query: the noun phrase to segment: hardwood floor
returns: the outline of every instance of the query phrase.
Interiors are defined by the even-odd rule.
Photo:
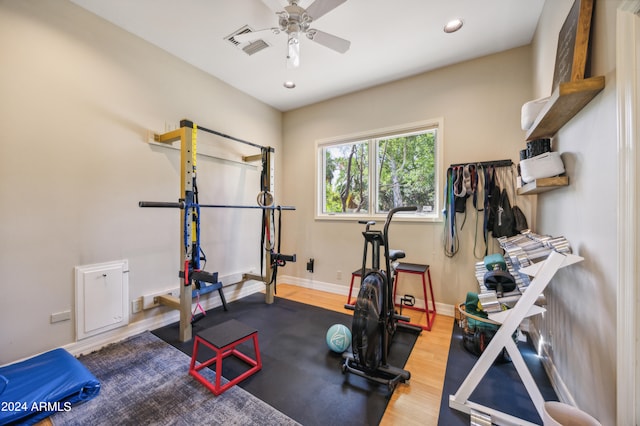
[[[381,425],[437,425],[447,360],[454,318],[437,314],[431,331],[423,331],[416,342],[405,368],[411,372],[411,379],[409,384],[400,384],[394,392],[383,417]],[[352,312],[343,308],[347,297],[292,285],[278,284],[276,296],[332,310],[352,314]],[[416,311],[406,310],[402,313],[410,316],[413,322],[426,324],[425,313]]]

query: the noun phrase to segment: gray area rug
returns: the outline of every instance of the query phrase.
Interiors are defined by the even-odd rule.
[[[236,385],[217,397],[187,373],[191,358],[150,333],[146,332],[125,341],[111,345],[78,359],[102,382],[99,395],[90,401],[72,407],[70,411],[57,413],[50,418],[55,425],[197,425],[299,425],[293,420]],[[216,374],[208,369],[202,369],[201,374],[212,381]]]

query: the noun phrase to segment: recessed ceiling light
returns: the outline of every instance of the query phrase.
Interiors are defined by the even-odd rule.
[[[292,81],[288,81],[284,82],[283,86],[288,89],[292,89],[296,87],[296,84]]]
[[[457,18],[448,22],[444,27],[444,32],[447,33],[452,33],[458,31],[463,25],[464,24],[462,19],[458,18]]]

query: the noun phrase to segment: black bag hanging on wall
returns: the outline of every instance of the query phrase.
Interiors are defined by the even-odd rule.
[[[513,195],[513,200],[514,200],[512,209],[514,218],[514,232],[517,234],[529,228],[526,217],[523,212],[517,204],[517,194],[514,181],[515,180],[513,167],[511,170],[512,175],[511,184],[511,188]]]
[[[524,230],[528,229],[528,225],[526,217],[520,208],[515,204],[513,208],[514,224],[514,230],[517,234]]]
[[[511,207],[506,188],[503,188],[500,194],[497,210],[494,220],[492,232],[495,238],[502,237],[510,237],[517,234],[514,227],[515,223],[513,212]]]

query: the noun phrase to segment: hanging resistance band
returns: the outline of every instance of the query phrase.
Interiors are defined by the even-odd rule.
[[[476,176],[477,180],[476,191],[473,197],[473,203],[476,215],[476,219],[474,231],[474,243],[473,254],[476,259],[483,259],[485,255],[483,253],[477,254],[478,236],[479,212],[483,212],[483,230],[485,245],[485,254],[486,252],[486,236],[484,222],[486,200],[485,175],[485,169],[483,165],[479,164],[476,168]]]
[[[270,277],[265,277],[262,275],[264,266],[265,257],[264,253],[272,253],[273,249],[272,238],[272,231],[269,223],[273,224],[273,211],[269,212],[270,211],[264,208],[262,215],[261,235],[260,254],[260,271],[261,277],[266,278],[264,281],[271,285]],[[267,151],[262,148],[262,170],[260,180],[260,193],[258,197],[259,198],[263,197],[260,204],[268,204],[268,201],[274,201],[267,198],[270,196],[267,174],[269,170]],[[272,214],[272,219],[270,222],[268,214]],[[270,262],[270,258],[265,261]]]
[[[444,250],[446,257],[452,257],[457,253],[459,244],[456,229],[455,218],[456,214],[455,209],[454,181],[453,176],[454,171],[451,166],[447,171],[447,176],[444,194],[445,205],[444,210],[445,219],[444,224],[445,227],[443,235]]]
[[[477,251],[478,245],[478,236],[479,212],[483,212],[482,224],[484,244],[485,242],[484,256],[488,255],[489,233],[492,227],[492,203],[493,189],[497,184],[496,168],[508,167],[512,168],[514,163],[510,160],[498,160],[473,163],[452,165],[447,169],[446,182],[444,192],[444,222],[443,243],[445,255],[452,258],[458,251],[459,247],[458,226],[456,222],[456,201],[461,202],[459,212],[465,212],[460,229],[461,231],[466,221],[467,214],[465,206],[467,197],[473,196],[473,205],[476,211],[476,221],[473,253],[475,258],[480,258]]]
[[[273,257],[273,250],[271,250],[271,258],[270,260],[272,264],[272,277],[270,277],[270,283],[274,283],[274,295],[276,292],[276,285],[277,271],[279,266],[285,266],[285,260],[278,257]],[[281,253],[280,249],[281,239],[281,229],[282,213],[280,209],[278,209],[277,242],[277,254]],[[276,211],[272,210],[272,220],[275,220],[275,212]]]

